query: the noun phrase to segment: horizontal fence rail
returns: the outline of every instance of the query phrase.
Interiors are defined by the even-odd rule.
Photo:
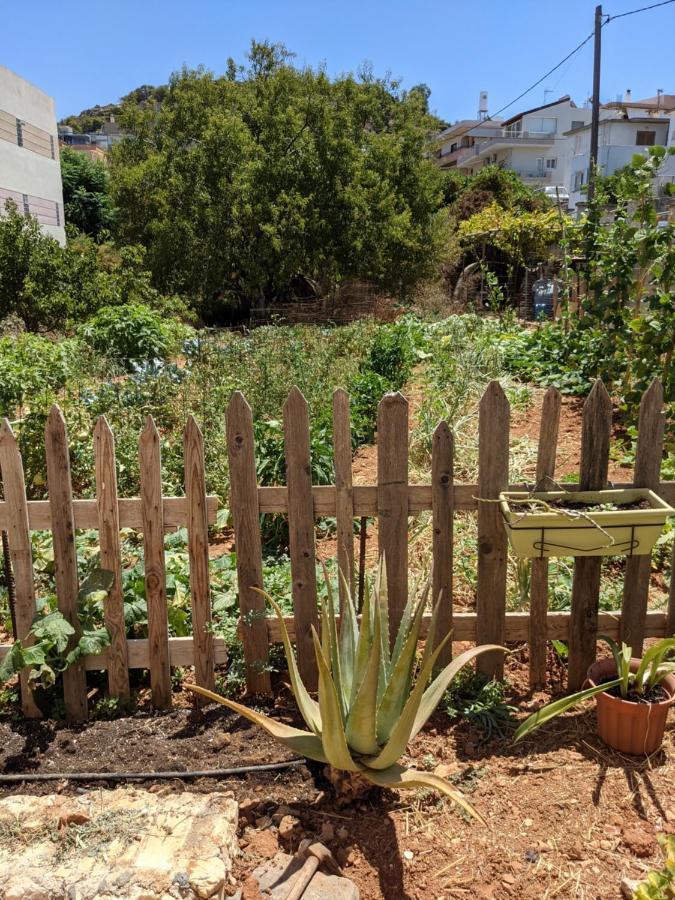
[[[439,641],[451,630],[455,642],[528,642],[532,686],[545,683],[547,640],[569,640],[570,682],[578,683],[594,653],[598,633],[629,640],[637,653],[644,639],[675,633],[675,589],[667,611],[648,610],[650,556],[628,559],[622,610],[616,613],[599,612],[600,558],[576,559],[571,611],[549,612],[547,560],[532,561],[529,611],[506,613],[507,540],[495,502],[501,490],[528,490],[532,485],[508,483],[510,406],[498,382],[491,382],[481,400],[479,414],[479,483],[461,484],[454,482],[454,440],[448,424],[441,422],[433,433],[430,483],[410,485],[408,463],[408,401],[400,394],[386,394],[379,406],[377,425],[377,483],[353,485],[349,395],[339,388],[333,397],[334,484],[316,486],[311,482],[310,427],[307,403],[296,387],[290,393],[283,410],[286,486],[262,486],[257,483],[253,417],[244,395],[234,392],[226,413],[230,491],[240,606],[239,637],[243,647],[248,692],[270,692],[269,658],[271,645],[281,640],[281,625],[265,609],[260,521],[262,513],[288,516],[293,612],[284,622],[297,651],[299,668],[310,689],[316,688],[316,670],[310,630],[318,627],[315,522],[322,517],[335,517],[340,606],[344,606],[346,589],[355,590],[354,520],[373,516],[377,521],[378,553],[387,559],[391,629],[395,628],[408,597],[408,551],[410,518],[430,511],[434,599],[441,604]],[[114,575],[104,606],[104,621],[112,642],[102,653],[85,657],[64,679],[64,702],[70,719],[87,717],[86,671],[107,670],[110,696],[128,697],[130,670],[149,669],[153,704],[160,709],[171,705],[171,667],[194,666],[196,682],[213,690],[216,666],[227,662],[226,642],[213,634],[208,552],[208,526],[216,521],[218,498],[205,494],[204,441],[193,417],[184,430],[185,497],[162,497],[160,438],[151,417],[139,439],[140,497],[118,498],[114,435],[102,417],[93,434],[96,470],[96,498],[74,500],[70,480],[67,434],[61,411],[54,406],[46,426],[48,500],[27,500],[21,455],[8,421],[0,426],[0,466],[5,496],[0,503],[0,529],[7,533],[15,588],[17,637],[24,639],[37,612],[30,532],[45,530],[53,532],[58,606],[77,631],[78,574],[74,552],[76,529],[98,530],[102,566]],[[570,491],[607,486],[611,406],[604,386],[598,381],[584,404],[579,482],[563,486]],[[649,487],[675,506],[675,482],[659,481],[663,434],[663,391],[656,380],[645,394],[641,405],[634,481],[614,487]],[[169,636],[163,534],[182,527],[187,528],[193,637]],[[120,532],[125,527],[143,533],[148,638],[127,640],[124,624]],[[453,523],[457,513],[477,513],[478,576],[475,612],[453,609]],[[535,479],[554,478],[561,397],[552,387],[544,397]],[[25,673],[20,680],[23,712],[28,716],[40,715]],[[480,668],[490,675],[501,675],[501,659],[484,656]],[[0,644],[0,660],[12,648]],[[431,617],[424,617],[423,635]]]

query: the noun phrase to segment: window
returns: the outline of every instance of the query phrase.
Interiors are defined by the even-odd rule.
[[[456,151],[458,148],[458,146],[456,142],[452,144],[450,150],[451,153]]]
[[[526,131],[537,134],[555,134],[557,131],[557,118],[537,117],[527,118],[526,123]]]
[[[7,189],[0,188],[0,216],[5,213],[5,204],[9,199],[17,205],[17,210],[25,215],[33,215],[40,224],[60,226],[62,222],[62,212],[57,202],[18,192]]]
[[[583,171],[579,171],[575,173],[574,180],[574,190],[579,192],[584,183],[584,175]]]
[[[655,142],[655,131],[637,131],[636,136],[636,146],[654,146]]]
[[[56,159],[56,147],[54,136],[42,129],[32,125],[0,109],[0,139],[52,159]]]
[[[571,125],[571,130],[577,129],[583,127],[585,123],[581,120],[572,120]]]
[[[546,159],[546,168],[551,170],[557,168],[557,158],[550,158]]]

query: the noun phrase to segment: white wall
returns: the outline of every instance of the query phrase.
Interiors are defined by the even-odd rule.
[[[64,215],[55,108],[53,99],[44,92],[0,65],[0,110],[48,133],[54,137],[56,159],[47,158],[25,147],[21,147],[6,140],[0,139],[0,188],[25,194],[58,203],[61,225],[42,225],[43,230],[65,245]]]

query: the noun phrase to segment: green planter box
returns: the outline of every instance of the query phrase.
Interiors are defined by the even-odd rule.
[[[662,529],[667,517],[675,514],[675,510],[649,489],[630,489],[577,492],[504,492],[500,494],[500,507],[513,552],[520,557],[638,555],[649,554]],[[523,501],[540,500],[549,503],[563,499],[592,505],[609,504],[624,505],[646,500],[650,508],[639,509],[635,508],[591,511],[528,508]]]

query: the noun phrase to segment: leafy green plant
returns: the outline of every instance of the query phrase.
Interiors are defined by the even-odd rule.
[[[633,900],[675,900],[675,835],[658,835],[658,839],[664,854],[664,862],[662,868],[649,872],[644,880],[637,886],[633,895]]]
[[[79,336],[97,352],[127,369],[133,368],[134,364],[151,362],[156,359],[165,359],[170,349],[169,335],[164,321],[160,315],[148,307],[141,304],[127,304],[115,307],[107,307],[101,310],[79,329]]]
[[[301,678],[280,607],[266,594],[279,619],[292,688],[302,717],[310,730],[304,731],[276,721],[234,701],[194,686],[193,690],[236,711],[297,752],[377,786],[403,789],[432,788],[450,797],[472,816],[481,817],[446,780],[434,774],[407,769],[398,762],[410,740],[419,732],[440,701],[454,678],[468,662],[484,652],[506,649],[492,645],[473,648],[461,654],[430,681],[441,650],[450,638],[450,633],[434,648],[440,606],[436,604],[420,664],[416,660],[417,645],[429,588],[428,583],[418,596],[411,596],[403,615],[393,648],[389,644],[388,596],[385,567],[380,563],[373,588],[366,590],[360,626],[357,619],[352,598],[348,596],[338,633],[332,590],[328,591],[327,600],[322,609],[321,639],[313,630],[313,640],[319,676],[319,703],[311,697]]]
[[[627,698],[629,694],[645,695],[666,676],[675,673],[675,660],[669,658],[669,654],[675,649],[675,638],[662,639],[644,653],[636,672],[631,672],[632,649],[623,642],[620,648],[611,638],[603,637],[612,651],[617,670],[617,677],[562,698],[543,707],[523,722],[518,728],[515,735],[516,742],[554,718],[595,695],[618,687],[623,698]]]
[[[480,673],[465,669],[453,682],[444,699],[446,711],[449,717],[465,720],[483,731],[485,741],[490,739],[495,734],[503,737],[506,731],[514,727],[513,713],[517,710],[505,701],[505,682],[495,681]]]

